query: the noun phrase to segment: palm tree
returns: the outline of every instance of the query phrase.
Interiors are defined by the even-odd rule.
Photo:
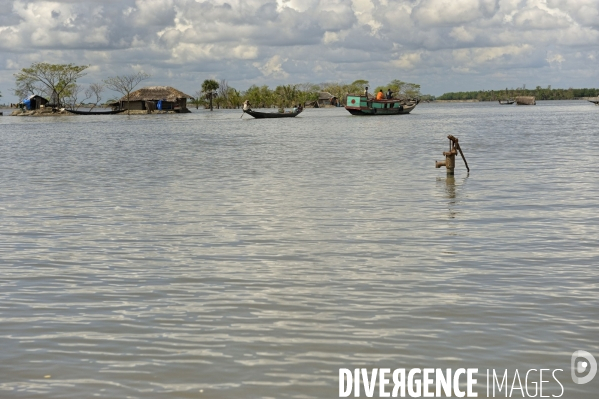
[[[202,90],[210,101],[210,109],[212,112],[213,108],[213,105],[212,101],[214,94],[214,93],[219,87],[219,83],[212,79],[207,79],[203,82],[202,86]]]

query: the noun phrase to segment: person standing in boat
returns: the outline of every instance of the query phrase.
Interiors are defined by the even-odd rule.
[[[367,99],[368,97],[368,86],[366,86],[364,90],[364,95]]]
[[[245,100],[243,104],[243,111],[250,111],[251,109],[251,105],[249,101],[250,100]]]
[[[377,93],[376,100],[383,100],[384,98],[384,94],[381,88],[380,91]]]
[[[393,94],[390,88],[389,88],[386,94],[386,99],[391,99],[393,98]]]

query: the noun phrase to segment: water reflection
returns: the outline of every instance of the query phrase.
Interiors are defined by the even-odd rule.
[[[460,198],[458,196],[458,192],[461,191],[460,187],[464,185],[468,178],[469,174],[465,174],[467,175],[461,179],[456,183],[455,175],[451,175],[447,174],[445,178],[438,177],[436,182],[440,183],[444,181],[445,185],[444,187],[445,195],[449,200],[447,205],[448,207],[448,214],[449,218],[453,219],[456,217],[457,213],[456,209],[460,202]]]

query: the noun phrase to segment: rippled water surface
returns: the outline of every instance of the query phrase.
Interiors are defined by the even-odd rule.
[[[298,118],[271,120],[240,119],[240,111],[199,111],[185,115],[0,118],[0,398],[338,398],[338,368],[370,368],[461,367],[480,368],[479,384],[486,369],[564,369],[559,376],[569,398],[594,398],[599,390],[599,377],[587,385],[574,385],[570,376],[570,354],[579,349],[599,355],[599,131],[599,107],[581,102],[540,102],[534,108],[488,104],[420,104],[410,116],[352,117],[342,109],[308,109]],[[471,169],[469,176],[458,158],[455,179],[433,165],[447,149],[447,134],[458,136]]]

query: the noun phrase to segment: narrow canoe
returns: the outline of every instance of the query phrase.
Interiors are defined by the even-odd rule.
[[[67,109],[68,112],[78,115],[109,115],[121,113],[125,111],[125,110],[102,111],[83,111],[73,110]]]
[[[279,118],[294,117],[298,115],[302,112],[302,110],[295,112],[286,113],[272,112],[268,113],[249,110],[242,111],[250,115],[255,118],[259,119],[266,118]]]

